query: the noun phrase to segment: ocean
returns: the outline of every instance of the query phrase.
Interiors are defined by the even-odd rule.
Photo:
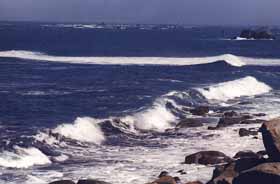
[[[45,184],[55,180],[64,179],[76,180],[83,178],[94,178],[117,184],[130,183],[141,184],[154,180],[161,171],[167,170],[174,175],[188,181],[195,180],[208,181],[212,175],[213,166],[183,165],[185,155],[205,150],[221,151],[232,157],[237,151],[248,150],[259,151],[263,149],[262,140],[239,136],[236,131],[241,127],[249,128],[257,125],[235,125],[222,129],[208,131],[207,127],[215,125],[219,119],[216,113],[228,110],[250,114],[265,113],[264,120],[280,116],[280,40],[231,40],[246,27],[152,25],[98,24],[72,24],[17,22],[0,22],[0,183],[15,184],[19,183],[34,184]],[[204,126],[175,130],[176,125],[180,120],[191,117],[208,119]],[[203,117],[192,115],[188,110],[200,106],[208,106],[210,110],[209,114]],[[279,38],[280,31],[279,27],[270,27],[273,34]],[[176,172],[182,169],[186,171],[187,175],[180,175]]]

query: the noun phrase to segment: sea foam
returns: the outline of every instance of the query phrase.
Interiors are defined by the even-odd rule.
[[[189,65],[204,64],[211,63],[222,60],[233,66],[240,67],[247,64],[242,62],[239,57],[230,54],[218,55],[220,56],[202,57],[177,58],[171,57],[77,57],[57,56],[53,56],[38,52],[27,51],[19,50],[12,50],[10,51],[0,51],[0,57],[13,58],[17,58],[30,60],[47,61],[59,62],[70,63],[89,64],[112,65],[184,65]]]
[[[201,88],[197,88],[198,91],[205,97],[209,100],[218,100],[225,101],[239,97],[246,96],[253,96],[258,95],[269,92],[272,88],[266,84],[257,80],[257,79],[251,76],[248,76],[243,78],[231,81],[221,83],[208,86],[208,87]]]
[[[51,131],[54,133],[56,133],[68,138],[79,141],[84,142],[88,142],[97,144],[101,144],[104,140],[105,142],[105,137],[98,124],[99,121],[93,118],[87,117],[78,117],[74,122],[73,124],[62,124]]]
[[[0,153],[0,166],[6,167],[17,168],[26,168],[30,167],[34,165],[41,165],[50,164],[51,162],[47,156],[43,154],[40,150],[34,147],[26,148],[24,148],[17,146],[14,147],[14,152],[6,151]]]

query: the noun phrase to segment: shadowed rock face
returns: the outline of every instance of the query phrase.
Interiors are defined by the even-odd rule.
[[[280,119],[274,119],[263,124],[261,128],[260,129],[261,133],[262,133],[264,145],[266,149],[268,155],[271,160],[278,162],[280,161]]]
[[[232,184],[233,179],[239,175],[240,173],[241,172],[249,169],[265,162],[265,160],[264,159],[250,158],[243,158],[230,163],[225,165],[220,165],[215,168],[212,178],[207,184]]]
[[[188,156],[186,156],[185,160],[185,164],[194,164],[211,165],[215,164],[226,163],[232,161],[232,159],[224,154],[224,153],[216,151],[202,151]]]
[[[280,182],[280,163],[278,162],[274,162],[276,163],[267,163],[261,164],[253,168],[243,172],[237,177],[233,180],[233,184],[250,184],[248,183],[257,184],[279,184]]]

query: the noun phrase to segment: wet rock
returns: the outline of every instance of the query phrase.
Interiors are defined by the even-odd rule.
[[[198,181],[194,181],[192,182],[188,182],[185,184],[204,184],[202,182]]]
[[[195,118],[187,118],[182,120],[176,125],[176,127],[177,129],[184,128],[196,127],[200,127],[203,126],[203,121],[201,119]]]
[[[254,184],[279,184],[280,182],[280,163],[278,162],[274,162],[276,163],[264,163],[257,166],[248,170],[244,171],[238,176],[234,178],[233,183],[234,184],[247,184],[251,183]]]
[[[270,158],[275,161],[280,161],[280,119],[274,119],[263,124],[261,128],[260,129],[261,132],[263,137],[263,142],[266,150],[269,157]]]
[[[163,176],[158,179],[152,182],[152,184],[176,184],[176,182],[174,178],[170,176]]]
[[[225,165],[221,165],[217,166],[213,172],[213,174],[212,179],[206,184],[232,184],[233,179],[238,176],[240,172],[244,171],[256,166],[265,162],[265,160],[263,159],[247,158],[243,158],[245,159],[240,159]]]
[[[59,181],[55,181],[48,184],[74,184],[76,183],[70,180],[57,180]]]
[[[250,151],[240,151],[237,153],[236,154],[233,158],[238,159],[250,158],[261,159],[262,157],[262,155],[249,150]]]
[[[111,184],[107,182],[106,182],[93,179],[88,179],[86,180],[79,180],[77,184]]]
[[[228,112],[224,112],[224,117],[235,117],[239,115],[237,112],[233,111],[226,111]]]
[[[193,109],[190,110],[190,113],[194,115],[201,116],[202,116],[208,113],[209,111],[209,107],[205,106],[201,106],[197,107]]]
[[[248,130],[244,128],[240,128],[239,131],[239,136],[241,137],[253,135],[254,137],[254,135],[258,135],[258,131],[256,131]]]
[[[258,119],[247,119],[243,120],[239,123],[242,124],[260,124],[266,122],[266,120]]]
[[[185,164],[194,164],[211,165],[215,164],[226,163],[232,161],[232,159],[224,154],[224,153],[216,151],[200,151],[202,152],[195,153],[185,157]]]
[[[219,122],[218,123],[217,128],[220,128],[230,126],[235,124],[239,124],[242,120],[245,120],[241,117],[235,117],[231,118],[227,117],[225,118],[221,118]]]
[[[264,113],[259,113],[255,114],[252,114],[257,117],[262,117],[267,115]]]

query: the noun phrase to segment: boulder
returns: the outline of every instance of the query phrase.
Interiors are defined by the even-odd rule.
[[[176,125],[177,130],[178,129],[185,128],[195,127],[199,127],[203,126],[203,121],[201,119],[197,118],[187,118],[182,120]]]
[[[279,162],[276,162],[272,163],[264,163],[245,171],[241,172],[241,174],[233,179],[233,184],[251,184],[249,183],[256,184],[279,184],[280,182],[280,164]]]
[[[253,135],[253,136],[258,135],[258,131],[254,131],[243,128],[240,128],[239,131],[239,136],[241,137]]]
[[[195,153],[185,157],[185,164],[194,164],[211,165],[215,164],[226,163],[232,161],[232,159],[224,154],[224,153],[216,151],[200,151],[202,152]]]
[[[275,119],[264,123],[260,129],[261,132],[263,137],[263,142],[266,150],[269,157],[270,158],[275,161],[280,161],[280,119]]]
[[[59,181],[55,181],[48,184],[74,184],[76,183],[70,180],[57,180]]]
[[[249,151],[239,151],[238,154],[237,152],[233,158],[238,159],[251,158],[260,159],[264,156],[263,155],[256,153],[252,151],[248,150]]]
[[[243,158],[245,159],[240,159],[225,165],[221,165],[217,166],[213,172],[213,174],[212,179],[206,184],[232,184],[233,179],[238,176],[240,172],[244,171],[263,163],[266,160],[261,159],[249,158]]]
[[[197,107],[193,109],[190,110],[190,113],[194,115],[201,116],[202,116],[208,113],[209,111],[209,107],[205,106],[201,106]]]
[[[110,183],[98,180],[92,179],[87,179],[85,180],[79,180],[77,184],[110,184]]]

